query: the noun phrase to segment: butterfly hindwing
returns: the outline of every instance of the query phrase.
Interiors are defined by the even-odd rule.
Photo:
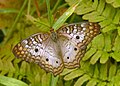
[[[64,62],[64,66],[67,68],[75,68],[80,66],[80,64],[79,63],[81,58],[83,57],[86,50],[86,46],[85,46],[82,48],[80,48],[77,46],[70,40],[64,37],[60,37],[59,40],[60,46],[61,44],[61,48],[62,52],[61,50],[62,54],[62,58]]]

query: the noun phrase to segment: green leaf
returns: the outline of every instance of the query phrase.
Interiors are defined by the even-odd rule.
[[[92,79],[88,82],[86,86],[96,86],[96,85],[98,81],[99,80],[92,78],[94,79]]]
[[[114,86],[114,85],[111,81],[110,83],[108,83],[104,86],[108,85],[106,86]],[[102,86],[101,84],[100,86]],[[118,86],[117,84],[116,86]]]
[[[106,82],[104,82],[100,81],[97,85],[98,86],[106,86]],[[109,85],[108,84],[108,86],[109,86]]]
[[[109,54],[105,51],[103,51],[101,56],[100,61],[101,64],[105,64],[108,60],[109,58]]]
[[[27,84],[19,80],[13,78],[2,76],[0,74],[0,84],[2,84],[6,86],[29,86]]]
[[[20,73],[24,75],[25,75],[27,67],[29,67],[29,64],[27,62],[23,61],[20,68]]]
[[[44,73],[42,77],[41,84],[43,86],[49,86],[50,80],[51,75],[49,73],[49,75],[45,73]]]
[[[93,77],[95,78],[99,78],[99,72],[98,65],[96,63],[94,73]]]
[[[117,25],[111,24],[102,29],[103,34],[104,33],[112,30],[117,29],[116,26]]]
[[[119,44],[120,40],[120,36],[117,36],[115,39],[114,45],[112,49],[114,51],[119,52],[120,50],[120,45]]]
[[[94,17],[98,16],[98,12],[95,11],[94,13],[94,11],[88,14],[86,14],[81,18],[85,19],[89,19],[91,16],[95,16]]]
[[[84,61],[88,60],[96,51],[96,49],[94,48],[90,48],[90,50],[88,50],[85,54],[85,56],[81,59]]]
[[[113,19],[107,19],[101,22],[100,23],[101,28],[105,27],[111,24],[112,20]]]
[[[73,80],[69,80],[71,81],[65,81],[65,84],[63,85],[60,84],[59,86],[72,86]]]
[[[104,38],[105,44],[104,51],[110,52],[112,47],[111,39],[110,35],[106,33],[105,35],[104,33],[104,36],[105,40]]]
[[[92,7],[96,9],[98,5],[98,0],[95,0],[93,3]]]
[[[59,78],[59,76],[54,77],[52,73],[51,81],[51,85],[49,86],[56,86]]]
[[[97,8],[92,8],[94,7],[95,7],[96,4],[93,4],[93,2],[89,0],[90,1],[86,0],[82,0],[84,1],[80,3],[80,5],[76,8],[75,12],[79,15],[82,15],[93,11]],[[95,1],[95,3],[96,3],[96,2]],[[92,6],[93,6],[93,7],[92,7]]]
[[[103,16],[95,16],[97,17],[91,16],[89,20],[89,21],[94,22],[99,22],[105,20],[105,17]]]
[[[113,81],[113,77],[115,76],[117,69],[115,64],[113,64],[112,66],[111,64],[109,71],[109,75],[108,79],[109,81]]]
[[[71,80],[84,74],[84,71],[83,71],[79,69],[74,71],[73,71],[69,74],[64,77],[64,80]]]
[[[113,3],[115,1],[113,0],[106,0],[107,3]]]
[[[97,36],[92,40],[92,47],[100,50],[103,50],[104,46],[104,38],[103,34],[101,34]]]
[[[101,56],[102,55],[102,51],[97,51],[92,57],[90,61],[91,64],[95,64]]]
[[[112,58],[116,60],[118,63],[120,60],[120,52],[114,52],[109,55],[112,56]]]
[[[118,25],[117,30],[118,30],[118,34],[120,37],[120,27]]]
[[[115,2],[113,4],[114,7],[116,8],[120,7],[120,1],[119,0],[115,0]]]
[[[108,66],[107,62],[106,64],[101,65],[100,70],[100,79],[103,80],[107,80],[108,67]]]
[[[80,86],[85,82],[91,79],[90,76],[85,74],[86,75],[84,75],[78,79],[74,85],[75,86]]]
[[[66,67],[60,75],[62,76],[67,74],[77,69],[78,68],[70,69],[66,69]]]
[[[105,1],[104,0],[100,0],[98,6],[97,10],[101,15],[105,7]]]
[[[113,11],[116,10],[112,8],[114,7],[110,6],[112,5],[106,4],[105,10],[103,11],[102,15],[107,18],[110,18],[111,14],[112,10],[114,15],[115,12]]]
[[[115,24],[118,24],[120,19],[119,13],[120,15],[120,10],[119,9],[115,10],[117,11],[114,17],[112,22]]]

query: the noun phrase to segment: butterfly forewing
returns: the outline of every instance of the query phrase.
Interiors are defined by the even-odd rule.
[[[62,42],[60,39],[61,50],[62,50],[64,64],[66,68],[72,68],[79,67],[79,63],[81,58],[84,56],[86,49],[87,46],[92,39],[98,34],[99,34],[100,30],[100,26],[96,23],[84,22],[85,23],[81,23],[71,24],[61,27],[57,32],[59,36],[57,36],[61,38],[59,39],[64,38],[65,38],[65,41]]]
[[[63,65],[61,58],[58,54],[59,51],[58,46],[55,42],[51,41],[53,40],[51,39],[49,34],[44,34],[40,33],[42,34],[38,33],[40,34],[36,34],[29,37],[29,38],[24,40],[19,43],[13,48],[13,52],[16,57],[21,58],[24,60],[28,61],[29,62],[33,62],[39,65],[48,72],[52,72],[55,75],[60,74],[58,73],[62,72],[64,66]]]

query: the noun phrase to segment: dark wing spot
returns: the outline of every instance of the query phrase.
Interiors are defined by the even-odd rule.
[[[49,61],[48,57],[47,59],[46,57],[46,61]]]
[[[81,37],[77,36],[76,35],[76,39],[79,39]]]
[[[77,51],[77,48],[74,48],[75,51]]]
[[[55,62],[58,63],[58,61]]]
[[[69,59],[69,57],[66,58]]]
[[[35,52],[38,52],[38,49],[36,47]]]

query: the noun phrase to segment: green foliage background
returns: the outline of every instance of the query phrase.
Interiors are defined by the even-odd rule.
[[[56,3],[52,3],[52,1],[56,1],[55,0],[51,0],[51,10],[50,9],[50,5],[49,0],[38,0],[38,3],[41,8],[40,9],[41,16],[36,18],[36,12],[35,8],[32,3],[33,1],[24,0],[24,1],[20,9],[20,11],[13,11],[12,9],[0,9],[1,14],[2,13],[7,12],[3,15],[5,15],[11,12],[16,13],[17,12],[17,16],[12,24],[9,28],[9,30],[7,30],[3,28],[4,35],[6,35],[4,40],[0,45],[0,86],[5,86],[3,85],[10,86],[120,86],[120,32],[120,0],[65,0],[65,2],[62,0],[57,0]],[[16,43],[17,44],[20,40],[26,38],[32,34],[39,32],[45,32],[49,31],[49,26],[51,26],[57,29],[66,21],[66,23],[77,22],[84,21],[82,20],[86,20],[92,22],[97,22],[100,24],[101,28],[101,32],[98,36],[94,38],[90,44],[88,45],[86,54],[85,55],[82,59],[80,63],[81,67],[76,69],[64,69],[64,70],[59,76],[55,77],[50,73],[47,73],[37,65],[33,63],[28,63],[19,59],[15,58],[13,54],[12,53],[12,49]],[[32,23],[27,20],[25,16],[27,13],[35,17],[27,16],[28,19],[32,21]],[[67,18],[64,14],[61,16],[62,13],[68,13],[68,17]],[[47,9],[47,11],[45,10],[43,11],[42,9]],[[62,17],[63,20],[64,21],[60,21]],[[45,6],[47,2],[47,7]],[[18,83],[13,83],[16,82]]]

